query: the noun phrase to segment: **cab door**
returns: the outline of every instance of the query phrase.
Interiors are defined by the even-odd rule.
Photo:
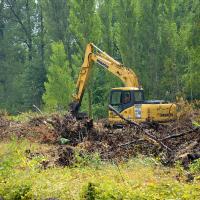
[[[133,96],[132,91],[128,90],[113,90],[111,93],[110,100],[110,104],[111,106],[125,117],[131,119],[133,118],[133,106],[134,100]],[[121,118],[111,111],[109,111],[109,120],[112,121],[116,121],[114,122],[120,121],[118,122],[124,121]]]
[[[110,105],[114,107],[117,111],[121,113],[124,110],[132,106],[133,104],[133,96],[130,90],[124,90],[126,91],[120,90],[114,90],[111,92],[110,101]]]
[[[122,114],[125,118],[134,120],[136,119],[141,120],[142,115],[141,110],[142,104],[144,101],[144,95],[143,90],[113,90],[111,91],[110,102],[111,106],[113,106],[118,112]],[[111,111],[109,111],[109,120],[112,121],[117,121],[121,122],[122,121],[121,118]]]

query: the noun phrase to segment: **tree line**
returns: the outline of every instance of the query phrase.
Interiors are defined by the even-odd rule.
[[[92,42],[116,59],[135,71],[144,89],[147,99],[162,99],[175,101],[177,96],[182,96],[189,100],[200,99],[200,82],[200,2],[196,0],[74,0],[0,0],[0,109],[5,109],[14,114],[20,112],[32,110],[34,105],[49,110],[60,110],[67,109],[68,104],[75,89],[75,85],[84,55],[86,44]],[[92,108],[93,114],[99,117],[106,116],[110,88],[122,85],[116,77],[101,69],[95,63],[90,81],[83,102],[83,110],[88,110],[88,103]]]

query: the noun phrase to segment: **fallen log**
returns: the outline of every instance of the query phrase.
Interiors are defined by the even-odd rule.
[[[188,145],[186,146],[178,152],[176,153],[177,157],[181,157],[182,154],[190,153],[194,148],[196,146],[199,144],[199,141],[195,141],[197,140],[194,141]]]

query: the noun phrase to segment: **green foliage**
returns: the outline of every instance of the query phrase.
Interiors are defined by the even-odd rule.
[[[87,200],[94,199],[105,200],[114,199],[112,200],[125,199],[137,200],[142,199],[146,200],[155,199],[183,199],[188,200],[192,198],[197,200],[200,196],[200,189],[197,185],[197,187],[192,187],[188,186],[184,187],[175,183],[169,183],[171,184],[164,183],[158,184],[160,185],[155,184],[151,184],[145,188],[142,188],[138,189],[137,186],[132,188],[130,185],[119,185],[113,182],[101,183],[97,182],[99,183],[90,183],[85,187],[81,196],[81,199]]]
[[[114,58],[135,71],[139,78],[141,84],[145,90],[146,99],[158,98],[173,101],[178,96],[183,96],[190,100],[199,99],[200,95],[198,88],[200,81],[199,63],[200,58],[199,41],[199,11],[200,5],[199,1],[193,0],[168,1],[148,0],[91,0],[85,1],[81,0],[62,0],[28,1],[24,0],[14,1],[8,1],[2,0],[0,6],[0,109],[5,109],[14,114],[28,111],[33,109],[33,104],[41,108],[44,102],[47,109],[66,109],[72,93],[73,84],[77,79],[83,59],[86,44],[90,42],[94,43]],[[89,95],[85,94],[82,105],[83,111],[87,111],[91,101],[93,116],[98,118],[107,116],[107,107],[109,100],[109,92],[111,88],[121,86],[120,80],[104,70],[99,69],[97,65],[93,65],[93,70],[88,87]],[[52,64],[52,56],[51,46],[52,42],[62,43],[65,50],[65,56],[61,53],[64,65],[59,68]],[[58,78],[58,80],[53,80],[51,72]],[[51,86],[50,82],[54,82],[55,87]]]
[[[21,168],[38,169],[38,168],[40,165],[39,163],[44,160],[46,159],[42,156],[33,157],[33,159],[29,160],[25,157],[25,150],[28,148],[29,144],[27,141],[21,141],[23,142],[17,141],[14,137],[11,142],[6,146],[8,147],[4,147],[0,155],[1,162],[0,173],[1,178],[7,179],[6,178],[6,177],[13,174],[13,170],[17,167]],[[20,149],[19,147],[20,144]]]
[[[44,43],[41,49],[40,36],[41,29],[39,15],[40,17],[40,10],[38,10],[35,1],[31,1],[19,0],[18,2],[12,1],[0,1],[0,8],[1,17],[0,24],[0,108],[6,108],[10,112],[15,113],[30,109],[33,104],[40,105],[41,103],[41,97],[44,89],[43,85],[45,77],[45,72],[43,63],[44,61],[40,50],[44,47]]]
[[[190,62],[188,67],[186,70],[187,73],[184,75],[183,76],[183,80],[185,84],[185,90],[187,95],[190,100],[197,99],[200,95],[200,91],[199,93],[198,87],[200,83],[200,67],[199,63],[200,57],[200,47],[196,47],[198,48],[191,48],[189,54],[190,58]]]
[[[196,174],[200,174],[200,159],[195,160],[191,165],[190,163],[190,170],[191,172]]]
[[[192,121],[192,123],[195,128],[199,128],[200,126],[199,122],[195,121]]]
[[[115,25],[116,30],[117,34],[116,35],[116,39],[118,47],[119,48],[123,63],[128,67],[129,67],[135,70],[136,68],[135,64],[136,54],[136,44],[137,46],[136,39],[136,33],[137,35],[136,28],[137,23],[136,8],[136,1],[128,0],[124,1],[117,1],[116,6],[117,11],[118,9],[117,16],[117,21]],[[126,12],[123,11],[127,10],[126,11]]]
[[[19,200],[24,199],[22,200],[27,200],[30,198],[27,195],[27,194],[30,190],[30,186],[29,184],[25,184],[17,185],[15,184],[11,184],[5,188],[4,189],[3,193],[2,194],[5,200]]]
[[[31,159],[27,158],[25,150],[29,148],[31,152],[42,150],[43,145],[30,143],[26,141],[17,141],[15,140],[10,143],[0,143],[0,158],[1,162],[0,169],[0,196],[6,200],[17,199],[44,199],[48,198],[69,199],[100,199],[104,200],[111,199],[143,199],[147,200],[156,199],[194,199],[198,200],[200,196],[200,186],[198,178],[192,183],[186,183],[182,181],[184,174],[180,177],[181,182],[178,182],[175,178],[179,172],[176,168],[172,169],[163,167],[157,163],[157,161],[151,158],[139,157],[131,160],[127,163],[122,163],[118,165],[107,163],[102,163],[99,159],[98,155],[93,156],[93,158],[86,155],[79,159],[81,165],[76,165],[73,167],[68,167],[62,168],[57,166],[43,170],[40,167],[40,162],[45,159],[41,156],[36,156]],[[53,146],[49,146],[50,151]]]
[[[137,167],[139,168],[141,166],[153,167],[160,166],[160,164],[159,160],[158,160],[154,158],[142,156],[138,155],[140,156],[133,158],[129,160],[126,164],[127,167]]]
[[[7,117],[8,119],[19,122],[24,122],[28,121],[32,118],[37,117],[42,115],[40,114],[39,116],[39,114],[35,112],[29,111],[30,112],[25,112],[21,113],[18,115],[12,115]]]
[[[87,44],[91,42],[95,43],[97,45],[100,43],[102,34],[102,30],[101,21],[99,16],[97,7],[96,0],[83,1],[75,0],[71,0],[70,3],[71,8],[70,11],[70,30],[73,35],[72,36],[73,40],[73,44],[72,65],[74,74],[76,74],[75,78],[77,79],[77,75],[78,75],[83,61],[85,49]],[[83,99],[82,108],[84,112],[84,110],[88,111],[89,103],[90,102],[92,102],[94,106],[97,102],[94,101],[94,94],[96,90],[99,85],[96,88],[95,81],[95,80],[99,80],[103,78],[98,74],[97,70],[93,66],[92,74],[90,77],[89,83],[87,84],[86,93]],[[89,95],[87,95],[87,91],[89,93],[90,90],[90,98],[89,100]]]
[[[48,35],[47,36],[49,40],[52,40],[56,42],[61,41],[65,44],[66,44],[68,37],[69,19],[68,20],[69,14],[69,4],[67,1],[63,0],[51,1],[53,0],[46,0],[41,2],[44,9],[45,23],[45,27],[46,27],[48,31]],[[56,12],[56,16],[55,18],[55,14]]]
[[[87,43],[91,42],[98,43],[100,39],[101,35],[101,22],[96,9],[96,1],[94,0],[88,0],[87,2],[83,1],[73,0],[74,1],[70,1],[71,10],[70,11],[70,20],[71,24],[70,25],[70,29],[74,35],[75,43],[75,45],[78,50],[78,54],[82,57],[83,57],[83,53],[85,49]],[[80,65],[81,64],[81,60],[79,60]]]
[[[96,190],[96,185],[92,183],[88,183],[87,187],[84,189],[83,195],[82,199],[89,200],[95,200],[97,196],[97,194],[95,190]]]
[[[52,46],[52,54],[50,59],[51,63],[48,69],[47,76],[48,82],[45,83],[45,87],[46,91],[44,95],[43,96],[44,103],[46,108],[51,110],[58,109],[66,109],[71,99],[72,93],[74,86],[71,76],[71,73],[69,67],[68,69],[68,64],[66,60],[66,56],[64,48],[64,47],[61,41],[57,43],[53,43]]]
[[[75,161],[74,166],[79,167],[84,167],[88,166],[93,167],[97,169],[98,168],[102,165],[102,162],[100,157],[99,154],[95,153],[94,154],[90,154],[78,151],[77,150],[75,157],[76,163]]]

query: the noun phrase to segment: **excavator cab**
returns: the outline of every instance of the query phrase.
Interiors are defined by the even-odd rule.
[[[124,117],[128,119],[135,120],[136,115],[138,117],[142,116],[141,115],[141,111],[140,113],[139,109],[133,109],[144,103],[145,101],[143,88],[126,87],[122,87],[120,88],[114,88],[111,90],[110,97],[110,105],[116,110],[120,113],[123,114]],[[112,124],[113,121],[113,123],[121,121],[121,119],[111,111],[109,111],[109,120]]]
[[[122,88],[114,88],[111,90],[110,99],[110,105],[114,107],[118,112],[121,112],[126,109],[135,105],[136,104],[142,104],[144,101],[144,93],[143,89],[134,88],[124,87]]]
[[[176,117],[176,106],[175,104],[171,104],[162,100],[145,100],[144,94],[144,90],[142,88],[130,87],[122,87],[120,88],[114,88],[111,90],[110,97],[110,103],[111,107],[112,107],[125,118],[131,120],[138,122],[152,121],[163,122],[174,120]],[[112,124],[123,124],[124,120],[122,119],[111,110],[109,110],[109,122]]]

